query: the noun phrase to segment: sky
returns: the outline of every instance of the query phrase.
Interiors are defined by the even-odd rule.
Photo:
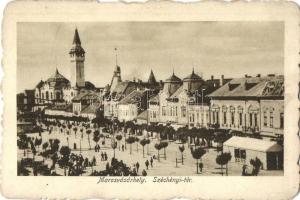
[[[110,83],[116,63],[115,54],[115,48],[117,48],[118,64],[121,68],[121,75],[123,80],[132,80],[133,78],[147,80],[152,68],[157,80],[165,80],[172,74],[173,70],[178,77],[183,78],[190,74],[194,68],[195,72],[208,80],[213,74],[216,79],[223,75],[227,78],[244,76],[246,74],[254,76],[258,74],[265,75],[272,73],[277,74],[283,74],[284,58],[284,24],[280,22],[91,22],[69,23],[52,23],[26,22],[17,24],[17,91],[21,92],[25,89],[33,89],[41,79],[45,80],[54,74],[56,68],[68,79],[72,70],[68,53],[72,45],[75,28],[77,27],[82,45],[86,52],[85,63],[85,79],[92,82],[98,87],[102,87]]]

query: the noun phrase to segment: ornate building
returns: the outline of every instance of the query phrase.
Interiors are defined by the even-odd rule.
[[[84,68],[85,55],[85,51],[82,47],[80,38],[76,27],[71,49],[69,52],[70,60],[71,64],[70,68],[71,72],[71,82],[66,78],[56,69],[55,73],[45,81],[41,80],[35,88],[35,105],[36,103],[35,109],[42,109],[49,105],[58,104],[67,104],[71,103],[72,99],[76,96],[82,92],[87,91],[95,91],[96,89],[94,85],[88,81],[85,81]]]
[[[269,75],[264,77],[259,76],[253,77],[245,76],[245,78],[237,78],[232,80],[208,96],[211,98],[211,124],[218,124],[221,128],[235,130],[250,134],[255,133],[259,133],[263,136],[279,136],[283,134],[284,118],[284,77],[282,76]]]

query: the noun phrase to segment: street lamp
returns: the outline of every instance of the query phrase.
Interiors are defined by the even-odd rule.
[[[207,90],[203,88],[202,88],[201,92],[202,92],[201,96],[202,100],[202,109],[201,122],[203,128],[203,126],[204,118],[203,120],[204,116],[204,112],[203,99],[203,91]]]

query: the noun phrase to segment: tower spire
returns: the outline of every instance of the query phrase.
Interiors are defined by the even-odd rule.
[[[73,44],[77,45],[81,45],[81,42],[77,28],[76,26],[74,37],[73,40]]]
[[[118,65],[117,54],[117,48],[115,46],[115,55],[116,63],[116,67]]]

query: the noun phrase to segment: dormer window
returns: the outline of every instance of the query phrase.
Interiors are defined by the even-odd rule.
[[[229,85],[229,91],[231,91],[238,87],[240,85],[238,84],[230,84],[229,82],[228,87]]]

